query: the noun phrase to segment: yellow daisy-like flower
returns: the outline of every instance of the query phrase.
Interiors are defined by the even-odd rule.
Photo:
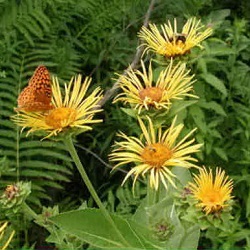
[[[171,167],[176,166],[187,168],[193,167],[200,168],[191,162],[196,162],[198,161],[189,154],[191,154],[199,151],[201,144],[193,144],[194,140],[195,139],[187,140],[193,133],[195,129],[190,132],[181,140],[177,143],[177,138],[181,132],[184,125],[183,124],[175,125],[176,121],[176,116],[171,125],[167,130],[163,131],[162,127],[155,129],[151,120],[148,116],[148,129],[145,125],[142,120],[138,117],[139,124],[142,131],[142,140],[135,137],[125,135],[123,132],[118,135],[125,140],[123,141],[114,143],[116,147],[110,155],[110,160],[114,162],[119,162],[115,165],[114,169],[126,164],[133,163],[135,165],[127,174],[122,184],[132,175],[134,175],[133,187],[140,173],[144,177],[147,172],[148,175],[150,187],[157,190],[159,186],[159,182],[163,183],[166,189],[168,186],[167,181],[175,187],[175,184],[172,179],[175,175],[171,171]]]
[[[186,65],[183,63],[179,63],[174,66],[172,59],[170,63],[166,69],[161,71],[155,84],[151,64],[151,62],[147,71],[146,67],[141,60],[142,72],[138,70],[134,71],[130,68],[127,72],[127,75],[121,75],[119,80],[120,86],[123,92],[115,98],[114,102],[121,101],[125,103],[129,103],[136,106],[133,107],[138,110],[139,115],[143,107],[147,110],[151,107],[158,109],[164,108],[168,110],[171,107],[171,100],[182,99],[186,96],[194,97],[198,97],[194,95],[189,93],[193,88],[193,80],[194,75],[190,76],[188,75],[190,71],[186,71]]]
[[[149,24],[149,28],[143,27],[139,34],[140,38],[145,41],[142,45],[145,45],[146,47],[144,52],[150,50],[156,53],[164,56],[168,58],[173,57],[180,56],[189,53],[191,48],[198,46],[202,48],[200,44],[202,41],[212,34],[212,28],[209,27],[204,29],[204,25],[201,25],[200,21],[195,18],[189,18],[183,28],[181,32],[182,33],[178,33],[177,28],[177,22],[174,18],[174,26],[173,28],[169,20],[167,24],[160,25],[161,29],[160,31],[155,24]]]
[[[8,222],[2,222],[0,226],[0,249],[3,250],[7,249],[7,248],[9,245],[15,233],[14,229],[12,232],[6,232],[8,228],[7,229],[8,225]]]
[[[198,202],[197,206],[202,207],[207,216],[207,214],[213,213],[221,211],[224,207],[228,206],[227,202],[232,199],[231,193],[233,188],[233,184],[232,180],[229,180],[229,176],[225,176],[225,171],[220,169],[221,168],[216,168],[216,173],[214,179],[211,168],[209,172],[204,168],[200,170],[199,175],[194,175],[194,183],[189,183],[192,194],[194,198]]]
[[[89,96],[85,98],[85,96],[91,82],[91,78],[86,77],[82,84],[82,76],[78,75],[77,77],[73,77],[69,83],[70,84],[65,84],[65,89],[64,98],[62,95],[58,80],[55,76],[52,80],[52,103],[55,108],[47,112],[27,112],[23,111],[19,113],[12,118],[16,124],[24,128],[30,128],[28,134],[35,131],[45,131],[49,133],[46,138],[51,136],[56,135],[61,132],[68,128],[77,128],[85,130],[89,130],[93,129],[88,125],[91,124],[100,122],[103,120],[94,120],[93,118],[94,114],[101,111],[100,106],[99,108],[98,103],[102,97],[102,92],[99,87],[94,90]]]

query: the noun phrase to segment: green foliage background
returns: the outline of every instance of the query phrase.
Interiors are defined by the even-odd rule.
[[[25,137],[9,119],[14,113],[17,97],[36,67],[40,64],[46,65],[51,73],[66,81],[77,73],[93,76],[93,87],[99,85],[104,89],[111,88],[115,72],[121,73],[133,60],[138,44],[137,33],[142,25],[150,1],[138,0],[42,0],[0,0],[0,157],[1,188],[18,180],[32,181],[32,191],[29,201],[38,212],[42,205],[59,205],[61,211],[67,211],[80,205],[85,198],[91,206],[93,202],[86,191],[78,175],[72,167],[71,160],[62,143],[41,140],[34,136]],[[234,180],[235,185],[234,194],[236,196],[234,213],[237,219],[235,225],[239,231],[249,228],[250,222],[250,107],[250,37],[249,26],[250,6],[247,0],[236,1],[170,0],[157,0],[149,20],[159,24],[176,16],[181,24],[188,16],[199,16],[204,23],[211,23],[214,28],[214,35],[204,43],[205,48],[202,52],[194,50],[189,66],[196,75],[195,92],[201,99],[182,113],[187,128],[198,127],[197,140],[204,143],[203,153],[199,155],[201,164],[213,167],[221,165]],[[145,193],[144,187],[140,186],[136,192],[136,197],[132,196],[128,188],[122,189],[118,188],[125,173],[119,172],[110,175],[110,167],[107,163],[107,156],[118,130],[131,134],[135,128],[134,122],[120,108],[120,104],[114,105],[109,101],[105,104],[103,113],[99,116],[104,120],[103,124],[93,126],[95,132],[83,134],[77,137],[78,151],[91,179],[111,211],[118,211],[123,214],[131,214]],[[240,234],[232,239],[226,234],[223,241],[210,231],[201,238],[200,246],[217,249],[230,239],[229,247],[250,247],[250,237],[244,234]],[[37,240],[30,229],[35,225],[25,225],[24,230],[30,235],[16,244],[30,246]],[[37,243],[44,244],[42,236]]]

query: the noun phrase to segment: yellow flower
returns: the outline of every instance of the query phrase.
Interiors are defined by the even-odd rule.
[[[170,108],[172,100],[183,99],[185,96],[196,97],[195,95],[188,93],[193,89],[192,85],[194,81],[192,81],[193,76],[188,75],[190,71],[186,71],[186,65],[183,63],[179,63],[174,66],[172,59],[170,63],[166,69],[161,71],[155,84],[151,64],[151,62],[147,71],[144,64],[141,60],[142,72],[138,70],[134,71],[130,68],[127,72],[127,75],[121,75],[119,80],[121,89],[124,91],[117,96],[114,102],[121,101],[125,103],[129,103],[136,106],[133,107],[138,110],[139,115],[143,107],[147,110],[151,107],[158,109],[164,108],[168,110]]]
[[[70,84],[65,84],[64,98],[62,95],[59,84],[58,80],[56,77],[52,79],[52,103],[55,108],[47,112],[28,112],[22,111],[16,115],[12,118],[16,124],[24,128],[30,128],[28,134],[35,131],[44,131],[48,133],[46,138],[64,131],[68,128],[78,128],[84,130],[84,131],[93,129],[87,124],[91,124],[101,122],[101,120],[93,120],[94,114],[101,111],[100,106],[99,108],[98,103],[102,97],[100,87],[96,88],[89,96],[85,98],[85,96],[91,82],[91,78],[86,77],[82,85],[82,79],[81,75],[76,76],[78,77],[73,77],[69,83]]]
[[[175,125],[176,121],[176,117],[173,121],[171,125],[167,130],[163,131],[162,126],[157,129],[153,126],[151,119],[147,117],[149,126],[147,128],[141,119],[138,117],[139,122],[142,133],[142,140],[135,137],[130,137],[121,132],[119,136],[125,140],[114,144],[117,146],[110,155],[110,160],[114,162],[119,162],[115,165],[114,169],[126,164],[133,163],[135,165],[127,174],[122,184],[132,175],[134,175],[133,187],[140,173],[144,177],[147,172],[148,175],[150,187],[157,190],[159,186],[159,182],[162,182],[167,190],[168,185],[167,182],[168,182],[175,187],[175,184],[172,179],[175,175],[171,171],[171,167],[176,166],[187,168],[192,167],[200,168],[191,162],[196,162],[198,161],[189,154],[191,154],[199,151],[201,144],[192,145],[195,139],[187,140],[193,133],[195,129],[189,133],[181,140],[177,143],[177,138],[181,132],[184,124]]]
[[[209,172],[204,168],[200,170],[199,175],[194,175],[194,183],[190,183],[190,188],[194,198],[198,202],[197,206],[202,207],[204,211],[208,214],[221,211],[224,207],[228,206],[227,202],[232,199],[231,193],[233,188],[233,184],[232,180],[227,179],[230,177],[225,176],[225,171],[220,169],[221,168],[216,168],[216,173],[214,179],[212,174],[212,170],[210,168]]]
[[[7,249],[7,248],[9,245],[15,233],[14,229],[11,233],[9,232],[5,232],[8,230],[7,225],[8,227],[8,222],[5,222],[0,225],[0,249],[3,250]]]
[[[161,25],[161,30],[159,30],[155,24],[149,24],[149,28],[143,27],[139,34],[140,38],[145,41],[142,45],[146,45],[145,51],[152,51],[156,53],[164,56],[168,58],[173,57],[180,56],[189,53],[191,48],[198,46],[202,48],[200,44],[202,41],[212,34],[212,29],[209,27],[204,30],[204,25],[200,25],[200,20],[197,21],[195,17],[187,20],[186,24],[183,27],[181,33],[178,33],[177,28],[177,22],[174,18],[174,28],[168,20],[168,24]]]

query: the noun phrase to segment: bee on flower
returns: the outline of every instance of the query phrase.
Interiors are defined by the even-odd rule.
[[[173,58],[184,55],[189,53],[192,48],[197,46],[202,48],[201,42],[212,34],[212,28],[203,26],[200,20],[198,20],[194,17],[187,20],[180,33],[178,32],[177,27],[177,21],[178,20],[174,19],[174,25],[171,24],[170,21],[160,26],[160,30],[155,24],[149,24],[149,28],[143,26],[141,30],[138,35],[143,41],[142,46],[146,46],[144,52],[151,51],[155,53],[163,56],[167,58]]]

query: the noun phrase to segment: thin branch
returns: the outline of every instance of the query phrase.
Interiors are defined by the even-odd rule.
[[[105,166],[110,169],[113,169],[113,166],[110,165],[100,158],[98,155],[87,148],[79,144],[75,144],[75,146],[85,151],[93,156],[98,160]],[[117,168],[117,171],[119,171],[125,174],[126,174],[129,172],[120,168]],[[139,181],[143,182],[143,181],[140,177],[136,179],[140,180]]]
[[[88,153],[89,153],[102,163],[103,165],[110,169],[113,169],[113,166],[110,165],[100,158],[98,155],[87,148],[79,144],[76,144],[74,145],[80,148]],[[120,171],[126,174],[128,173],[128,171],[121,169],[117,169]]]
[[[112,88],[106,91],[103,98],[99,103],[100,106],[102,107],[115,93],[119,87],[119,78],[114,84]],[[127,70],[130,69],[135,69],[141,57],[144,48],[141,45],[137,50],[134,58],[132,62],[128,68],[124,71],[123,75],[126,76],[127,74]],[[147,27],[149,22],[149,19],[155,4],[156,0],[151,0],[150,4],[144,18],[143,26]]]

